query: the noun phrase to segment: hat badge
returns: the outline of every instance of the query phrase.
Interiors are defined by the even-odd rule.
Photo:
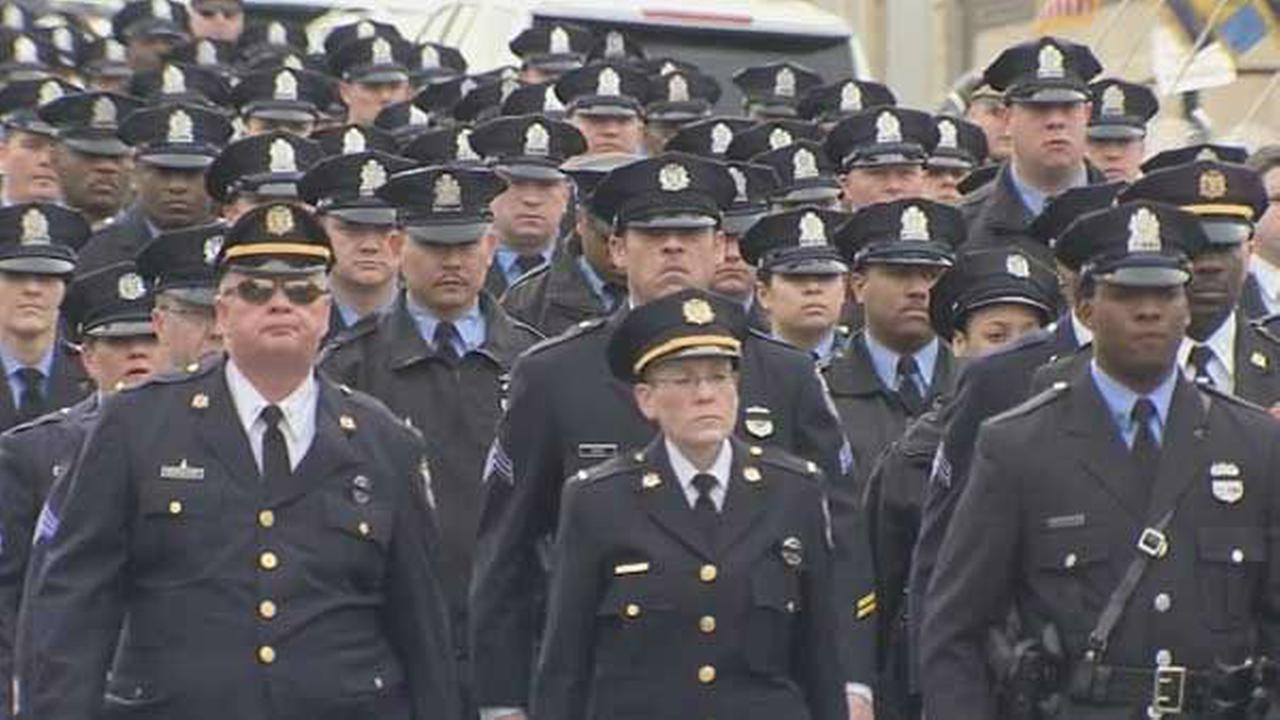
[[[954,149],[958,149],[958,133],[956,125],[950,119],[943,119],[938,122],[937,128],[939,136],[938,148]]]
[[[29,64],[38,62],[38,50],[36,44],[29,37],[21,36],[14,40],[12,46],[14,61],[17,63]]]
[[[360,40],[367,39],[374,36],[376,29],[371,22],[362,19],[356,26],[355,33],[356,39]]]
[[[42,211],[37,208],[30,208],[24,214],[21,221],[22,230],[20,244],[25,245],[46,245],[51,244],[49,221]]]
[[[155,18],[165,20],[173,20],[172,10],[169,4],[168,0],[154,0],[151,4],[151,15]]]
[[[343,154],[357,153],[366,151],[367,147],[366,137],[362,131],[357,127],[351,127],[343,136]]]
[[[734,202],[738,203],[746,203],[749,199],[746,174],[739,168],[734,166],[729,166],[726,168],[735,185],[736,193]]]
[[[817,163],[817,159],[813,152],[806,148],[802,147],[797,149],[792,158],[793,179],[798,180],[814,179],[820,175]]]
[[[455,139],[455,154],[457,160],[472,160],[477,161],[481,159],[470,143],[471,130],[467,128],[462,128],[458,133]]]
[[[462,191],[457,179],[451,174],[443,172],[435,181],[433,189],[434,200],[433,205],[433,210],[438,211],[459,210],[462,205]]]
[[[38,104],[43,105],[62,98],[65,94],[62,87],[59,83],[53,81],[49,81],[41,84],[38,94]]]
[[[1123,116],[1125,112],[1126,97],[1123,88],[1118,85],[1114,84],[1109,86],[1103,91],[1101,101],[1101,114],[1105,116]]]
[[[371,44],[371,65],[384,65],[392,63],[392,53],[390,43],[383,38],[378,38]]]
[[[51,36],[51,40],[54,47],[63,52],[70,53],[73,49],[73,37],[69,29],[65,27],[59,27],[54,30]]]
[[[276,75],[274,82],[274,99],[280,101],[296,101],[298,98],[298,84],[297,79],[293,73],[288,71],[282,71]]]
[[[520,87],[520,82],[515,79],[505,79],[501,82],[499,90],[501,101],[505,101],[514,91]]]
[[[408,126],[421,126],[430,124],[431,119],[429,114],[418,107],[414,105],[410,105],[408,109],[409,113],[408,122]]]
[[[678,65],[669,60],[663,62],[658,74],[660,76],[675,72],[679,70]]]
[[[1037,78],[1041,79],[1062,78],[1065,74],[1064,64],[1065,60],[1063,53],[1056,45],[1046,44],[1040,49],[1038,57]]]
[[[678,192],[686,190],[690,187],[691,181],[688,171],[682,164],[670,163],[661,168],[658,178],[660,188],[666,192]]]
[[[1226,176],[1219,170],[1214,169],[1203,172],[1199,178],[1199,191],[1201,196],[1206,199],[1218,199],[1226,195],[1228,189]]]
[[[186,80],[185,75],[180,68],[173,65],[166,65],[162,72],[161,83],[161,94],[168,95],[173,95],[187,92]]]
[[[887,111],[880,113],[876,120],[876,134],[875,143],[882,144],[901,143],[903,139],[901,131],[901,125],[899,119],[892,113]]]
[[[863,101],[861,90],[855,82],[849,81],[844,84],[841,88],[839,110],[843,112],[855,112],[862,109]]]
[[[544,126],[540,123],[534,123],[526,129],[524,141],[524,151],[527,156],[539,156],[546,157],[549,153],[550,135]]]
[[[127,54],[124,45],[113,39],[107,39],[103,45],[103,60],[107,62],[122,63],[127,61]]]
[[[440,55],[436,48],[430,45],[426,45],[421,48],[420,57],[420,66],[424,69],[438,69],[441,65]]]
[[[142,278],[136,272],[128,272],[123,274],[118,278],[117,285],[117,293],[119,298],[125,301],[135,301],[145,296],[146,292],[146,287]]]
[[[690,98],[688,83],[687,79],[681,74],[676,73],[669,76],[668,87],[668,102],[688,102]]]
[[[723,155],[727,150],[733,139],[734,135],[730,127],[724,123],[716,123],[711,129],[711,152],[717,155]]]
[[[614,58],[625,56],[625,43],[623,35],[619,32],[614,30],[607,33],[605,40],[605,46],[604,53],[605,57]]]
[[[282,62],[282,67],[295,70],[300,70],[304,69],[302,60],[295,54],[291,54],[287,55]]]
[[[596,94],[602,96],[615,96],[620,95],[620,78],[617,72],[611,67],[605,67],[599,73],[597,77]]]
[[[796,80],[794,72],[790,68],[784,67],[777,72],[774,79],[773,95],[786,98],[794,98],[796,94]]]
[[[269,171],[273,173],[294,173],[298,171],[295,149],[285,138],[278,138],[272,142],[269,151]]]
[[[1221,159],[1216,151],[1210,147],[1206,147],[1201,149],[1194,159],[1196,160],[1221,161]]]
[[[287,31],[284,25],[277,21],[273,21],[268,25],[266,34],[267,44],[271,45],[280,46],[288,45]]]
[[[206,238],[203,244],[202,250],[204,262],[210,266],[214,264],[221,250],[224,243],[224,235],[215,235]]]
[[[1025,279],[1030,277],[1030,266],[1026,257],[1020,254],[1015,253],[1008,256],[1005,264],[1008,274],[1015,277]]]
[[[800,247],[811,247],[827,245],[826,227],[821,218],[814,212],[806,212],[799,220],[799,238],[798,243]]]
[[[903,241],[917,241],[926,242],[931,240],[928,215],[919,207],[914,205],[904,209],[900,217],[900,228],[899,239]]]
[[[361,168],[358,192],[363,197],[371,196],[387,182],[387,173],[385,167],[378,161],[370,158]]]
[[[1160,252],[1161,248],[1159,220],[1153,212],[1147,208],[1139,207],[1130,218],[1129,227],[1128,251],[1132,253],[1139,252]]]
[[[715,314],[711,305],[704,298],[690,298],[683,303],[682,312],[685,322],[692,325],[706,325],[715,321]]]
[[[117,122],[117,109],[115,103],[108,97],[104,96],[100,96],[94,100],[91,109],[91,117],[90,124],[94,126],[114,126]]]
[[[17,5],[7,5],[4,9],[1,24],[5,27],[13,29],[20,29],[23,23],[22,13]]]
[[[194,143],[194,124],[190,115],[184,110],[179,109],[171,113],[168,120],[167,142],[172,143]]]
[[[197,44],[196,51],[196,64],[203,66],[210,66],[219,64],[218,62],[216,46],[210,41],[206,39],[201,41]]]
[[[270,208],[267,213],[265,220],[266,229],[269,234],[277,236],[282,236],[294,231],[295,227],[294,215],[292,211],[289,207],[281,205],[277,205]]]
[[[544,90],[543,112],[547,112],[564,111],[565,107],[551,86],[547,86]]]
[[[784,128],[778,127],[771,130],[768,140],[769,146],[771,150],[776,150],[787,147],[793,144],[794,140],[792,134]]]
[[[549,54],[557,55],[570,54],[570,40],[567,32],[562,26],[554,26],[550,32],[548,42],[548,50]]]

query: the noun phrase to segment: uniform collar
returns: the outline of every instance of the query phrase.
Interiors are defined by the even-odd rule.
[[[1069,311],[1069,318],[1072,331],[1079,347],[1084,347],[1091,344],[1093,338],[1092,331],[1087,327],[1083,323],[1075,313],[1074,311]]]
[[[506,278],[513,280],[524,273],[516,266],[516,260],[523,254],[501,244],[496,250],[495,261]],[[553,240],[543,249],[536,253],[543,258],[544,264],[550,262],[556,244]]]
[[[59,341],[55,340],[45,352],[37,363],[33,365],[25,365],[4,346],[0,344],[0,362],[3,366],[6,376],[11,378],[18,370],[28,367],[33,367],[41,371],[46,380],[51,377],[55,351]]]
[[[304,381],[288,395],[276,404],[282,412],[283,418],[282,430],[296,442],[309,434],[308,428],[314,429],[320,389],[313,373],[308,373]],[[258,422],[262,411],[269,403],[236,365],[229,356],[225,368],[227,386],[238,417],[246,433]]]
[[[1234,362],[1237,330],[1237,315],[1239,311],[1235,310],[1227,317],[1207,340],[1201,343],[1184,336],[1178,351],[1178,366],[1188,373],[1192,372],[1188,366],[1191,350],[1198,345],[1206,345],[1213,351],[1216,360],[1225,368],[1227,385],[1222,385],[1223,378],[1217,377],[1213,378],[1221,390],[1232,392],[1234,385],[1233,381],[1235,374]],[[1211,375],[1215,374],[1213,366],[1209,366]]]
[[[889,349],[878,341],[868,328],[863,335],[875,371],[883,386],[891,390],[896,390],[898,383],[898,362],[901,355]],[[927,394],[932,382],[939,351],[939,340],[935,337],[913,355],[919,372],[918,380],[922,394]]]
[[[476,303],[463,315],[452,322],[462,340],[465,352],[470,352],[482,346],[485,340],[485,332],[486,326],[480,306],[479,298],[477,296]],[[416,302],[411,293],[405,291],[405,308],[416,325],[423,340],[429,344],[434,343],[435,331],[440,321],[437,315],[428,308]]]
[[[1250,260],[1250,270],[1256,277],[1264,298],[1269,308],[1276,305],[1280,305],[1280,269],[1255,253]]]
[[[672,471],[685,494],[691,501],[696,501],[699,492],[693,485],[693,477],[703,472],[697,469],[670,439],[663,438]],[[717,483],[711,492],[712,499],[719,509],[723,504],[731,474],[732,456],[732,445],[727,439],[722,442],[721,448],[709,469],[705,472],[716,478]]]
[[[1108,374],[1099,367],[1097,360],[1093,358],[1090,362],[1090,372],[1094,382],[1104,402],[1121,433],[1127,437],[1131,430],[1131,413],[1137,400],[1144,397],[1152,401],[1155,407],[1158,427],[1157,435],[1161,434],[1166,425],[1178,374],[1174,367],[1153,391],[1145,395],[1140,395]]]
[[[1027,183],[1019,176],[1015,163],[1009,162],[1009,177],[1016,193],[1021,200],[1023,205],[1033,217],[1037,216],[1042,212],[1047,201],[1051,195],[1040,190]],[[1078,187],[1088,184],[1088,172],[1086,166],[1082,163],[1076,175],[1063,189]]]

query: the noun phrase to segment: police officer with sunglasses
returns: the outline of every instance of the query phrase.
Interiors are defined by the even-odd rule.
[[[278,202],[250,211],[231,228],[217,257],[216,320],[225,340],[225,355],[110,399],[66,480],[65,499],[37,521],[36,540],[47,544],[46,562],[33,580],[19,634],[30,639],[19,651],[15,698],[19,717],[96,717],[105,698],[106,716],[218,718],[420,718],[457,716],[457,681],[444,599],[436,568],[430,473],[421,438],[374,400],[317,375],[313,362],[330,314],[325,273],[332,260],[327,236],[309,210]]]

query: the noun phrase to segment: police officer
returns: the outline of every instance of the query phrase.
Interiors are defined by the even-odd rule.
[[[645,153],[645,119],[643,113],[643,100],[650,92],[648,79],[644,74],[628,65],[616,62],[594,62],[565,74],[556,81],[555,91],[566,107],[568,120],[579,130],[585,139],[587,153],[619,152],[639,155]]]
[[[828,159],[820,143],[810,140],[797,140],[790,145],[756,155],[750,159],[752,163],[766,165],[773,169],[778,179],[778,185],[770,195],[770,206],[773,211],[780,212],[802,207],[815,207],[820,209],[835,210],[840,209],[841,184],[837,177],[835,165]]]
[[[82,56],[81,73],[87,89],[92,91],[123,93],[133,72],[128,64],[126,47],[113,37],[96,39],[85,48]]]
[[[813,208],[800,209],[767,215],[755,223],[742,239],[743,254],[746,261],[756,268],[758,301],[768,315],[772,336],[809,353],[820,367],[825,367],[843,347],[850,337],[847,329],[837,327],[847,293],[848,266],[831,240],[839,227],[849,220],[849,216],[843,213]]]
[[[317,143],[289,132],[271,131],[266,133],[251,135],[235,140],[222,149],[205,174],[205,188],[208,195],[219,207],[222,218],[232,224],[242,215],[257,206],[278,201],[295,201],[299,199],[298,185],[304,174],[323,157],[323,151]]]
[[[0,384],[0,429],[6,429],[72,403],[86,396],[93,385],[84,374],[77,349],[60,336],[60,307],[65,295],[67,282],[76,268],[74,248],[84,243],[90,233],[86,222],[76,212],[45,202],[0,207],[0,358],[6,382]]]
[[[805,66],[788,61],[746,67],[734,73],[732,80],[743,98],[743,115],[754,120],[765,120],[781,118],[794,118],[798,116],[797,108],[802,99],[810,92],[822,85],[823,80],[820,74]]]
[[[1159,103],[1153,91],[1145,86],[1114,79],[1105,79],[1090,84],[1091,114],[1087,131],[1088,160],[1102,172],[1108,181],[1134,182],[1141,174],[1141,164],[1146,154],[1147,125],[1159,111]]]
[[[608,362],[615,377],[631,383],[638,408],[659,427],[659,436],[644,448],[578,473],[564,488],[549,601],[547,630],[533,700],[534,716],[564,718],[680,717],[690,714],[744,718],[808,717],[831,720],[845,718],[835,641],[835,615],[830,600],[830,560],[822,482],[796,457],[734,438],[738,372],[745,321],[739,309],[701,290],[684,290],[649,303],[628,315],[608,342]]]
[[[1256,173],[1244,166],[1205,160],[1154,172],[1140,179],[1119,195],[1122,202],[1145,199],[1177,205],[1198,217],[1209,244],[1191,257],[1193,278],[1186,289],[1191,320],[1178,354],[1178,365],[1194,380],[1215,385],[1218,389],[1267,408],[1280,404],[1280,377],[1275,376],[1275,364],[1280,361],[1280,338],[1250,322],[1241,303],[1250,256],[1249,241],[1255,221],[1267,207],[1265,188]]]
[[[920,708],[915,641],[908,623],[907,583],[918,532],[925,489],[944,426],[945,413],[935,408],[920,417],[878,457],[868,482],[868,525],[871,531],[877,595],[878,694],[883,717],[919,717]],[[984,356],[1049,323],[1054,313],[1056,279],[1052,269],[1014,249],[992,249],[957,253],[956,265],[941,278],[930,297],[930,320],[939,338],[948,338],[957,359]]]
[[[593,34],[583,27],[565,23],[538,24],[524,30],[508,43],[509,50],[521,60],[520,79],[528,83],[542,83],[553,81],[565,73],[580,68],[583,64],[595,41]]]
[[[893,90],[880,83],[870,81],[853,79],[845,79],[812,89],[802,99],[797,109],[799,116],[818,123],[826,132],[842,120],[867,108],[898,105]]]
[[[204,38],[233,43],[239,40],[245,29],[245,17],[243,0],[191,0],[191,13],[189,19],[192,36],[199,38]]]
[[[569,237],[561,251],[553,253],[550,262],[518,279],[501,297],[503,308],[515,318],[532,326],[549,338],[578,323],[606,315],[617,309],[626,298],[626,275],[610,260],[608,244],[611,231],[610,223],[594,215],[589,200],[596,185],[612,169],[639,160],[637,156],[615,153],[574,156],[559,166],[573,181],[575,202],[575,233]]]
[[[188,13],[184,6],[170,0],[133,0],[123,6],[112,18],[112,28],[114,39],[125,45],[129,66],[135,72],[142,72],[158,68],[166,54],[189,37]]]
[[[1007,110],[1007,128],[1012,140],[1012,154],[991,182],[969,194],[960,206],[968,224],[970,241],[980,246],[1019,244],[1022,250],[1047,262],[1048,258],[1027,235],[1027,226],[1042,210],[1047,198],[1072,187],[1103,181],[1103,176],[1085,162],[1087,124],[1090,114],[1088,83],[1102,68],[1087,46],[1049,37],[1044,37],[1005,49],[984,71],[985,82],[1003,94]]]
[[[398,209],[400,231],[408,235],[402,266],[405,289],[392,308],[375,322],[360,323],[335,344],[322,366],[333,378],[381,399],[392,411],[423,432],[439,450],[432,462],[441,538],[442,578],[452,612],[458,657],[465,662],[466,600],[483,491],[479,479],[505,405],[509,372],[517,356],[542,338],[535,330],[511,319],[483,288],[484,277],[496,247],[494,238],[484,232],[491,197],[502,189],[502,182],[488,171],[443,166],[409,171],[395,176],[378,193]]]
[[[30,544],[40,511],[53,485],[68,468],[98,412],[101,398],[123,387],[137,385],[163,366],[151,322],[151,294],[132,263],[124,262],[80,276],[69,287],[64,312],[82,345],[83,367],[100,390],[75,404],[13,428],[0,438],[0,530],[8,541],[0,560],[0,673],[12,678],[17,620],[31,548]],[[2,717],[12,717],[9,687],[0,691],[3,704]]]
[[[26,202],[59,201],[63,195],[52,156],[56,145],[55,129],[37,115],[36,107],[75,93],[78,89],[64,82],[54,79],[7,82],[0,90],[0,124],[4,129],[3,143],[0,147],[0,166],[3,170],[3,196],[0,201],[4,205]]]
[[[372,124],[380,111],[392,104],[409,100],[411,96],[408,67],[413,55],[412,46],[402,38],[376,35],[359,39],[353,38],[336,46],[329,56],[330,74],[339,80],[338,89],[341,100],[347,109],[346,122],[364,125]]]
[[[1002,163],[1008,160],[1012,153],[1012,139],[1008,131],[1008,108],[1004,101],[1003,94],[995,90],[979,78],[977,86],[970,91],[964,106],[964,119],[977,125],[983,129],[992,161],[996,163]]]
[[[947,116],[937,116],[935,120],[938,140],[925,163],[925,183],[924,196],[935,201],[957,205],[963,196],[959,188],[960,182],[974,170],[986,164],[988,157],[988,148],[986,136],[981,127],[967,121]]]
[[[140,252],[137,259],[138,270],[155,297],[151,320],[167,368],[185,370],[210,355],[222,351],[221,335],[216,326],[214,311],[215,261],[223,244],[227,227],[222,221],[161,233]]]
[[[66,204],[80,212],[96,230],[111,221],[122,209],[130,193],[132,171],[131,148],[118,138],[119,124],[130,114],[141,107],[140,101],[123,96],[98,92],[88,92],[69,95],[39,107],[40,118],[56,129],[58,143],[54,150],[52,163]]]
[[[232,92],[231,101],[237,109],[247,135],[255,135],[278,130],[306,137],[314,131],[322,110],[330,105],[332,98],[332,84],[325,76],[305,70],[283,67],[250,73],[239,78]]]
[[[203,224],[212,221],[214,208],[205,186],[205,173],[231,136],[232,125],[219,113],[191,105],[164,105],[134,112],[121,124],[120,137],[134,148],[136,201],[112,223],[95,234],[80,253],[80,268],[85,271],[135,257],[142,247],[161,231]]]
[[[1274,610],[1261,589],[1277,571],[1264,532],[1280,500],[1269,483],[1255,481],[1276,471],[1266,451],[1279,439],[1273,420],[1253,406],[1187,381],[1176,370],[1176,352],[1190,317],[1184,287],[1191,275],[1182,248],[1204,242],[1196,218],[1167,205],[1133,203],[1081,217],[1076,230],[1124,238],[1120,253],[1095,256],[1085,268],[1081,313],[1094,330],[1094,358],[1064,383],[981,427],[971,483],[965,490],[935,569],[921,640],[926,716],[995,717],[994,692],[983,649],[989,626],[1016,605],[1026,638],[1056,637],[1039,653],[1059,666],[1057,687],[1037,687],[1018,694],[1057,702],[1063,717],[1214,717],[1244,711],[1231,688],[1217,688],[1216,669],[1275,652]]]
[[[42,520],[36,536],[49,546],[42,572],[34,578],[20,631],[32,640],[17,658],[18,717],[91,717],[103,708],[163,707],[184,717],[309,718],[328,716],[453,717],[457,711],[456,676],[435,560],[429,477],[420,438],[374,400],[334,384],[314,372],[314,356],[327,325],[324,275],[330,255],[323,231],[309,213],[295,205],[274,204],[253,210],[232,227],[218,257],[217,317],[225,332],[227,355],[190,372],[122,392],[106,405],[69,475],[61,511]],[[202,664],[184,662],[197,647]]]
[[[546,264],[558,250],[558,238],[571,191],[570,180],[557,167],[566,159],[582,153],[588,148],[583,137],[570,123],[547,120],[536,115],[494,119],[477,127],[469,138],[470,145],[494,166],[498,174],[506,183],[506,188],[494,198],[492,232],[498,240],[497,252],[486,282],[486,289],[497,298],[523,275]]]
[[[717,265],[710,287],[713,292],[740,303],[746,312],[750,327],[761,332],[770,333],[769,321],[756,295],[757,284],[756,269],[744,259],[741,247],[742,238],[751,227],[770,212],[770,198],[775,195],[779,182],[778,176],[771,166],[747,162],[728,162],[726,168],[735,183],[736,192],[733,201],[725,211],[722,226],[725,242],[724,258]]]
[[[734,183],[720,164],[672,152],[615,169],[598,185],[591,201],[598,216],[611,218],[614,235],[609,244],[615,262],[626,270],[631,301],[610,318],[585,323],[529,351],[513,369],[509,405],[486,469],[486,491],[471,598],[471,633],[479,705],[494,717],[526,707],[537,620],[536,603],[542,576],[539,547],[555,528],[561,484],[573,472],[646,444],[653,438],[653,429],[606,368],[605,346],[629,310],[679,290],[708,285],[722,247],[716,230],[721,212],[734,196]],[[742,402],[738,421],[748,437],[789,450],[825,469],[836,515],[851,503],[850,488],[843,483],[853,461],[810,360],[801,353],[753,332],[744,340]]]
[[[929,152],[938,142],[937,130],[932,117],[926,113],[894,107],[880,107],[864,110],[842,121],[833,128],[824,143],[828,156],[838,165],[844,192],[843,201],[846,208],[851,211],[874,204],[923,195],[925,174],[923,168]]]
[[[655,154],[663,151],[667,140],[684,125],[707,118],[721,95],[721,87],[716,79],[695,69],[673,69],[649,77],[649,95],[646,100],[645,111],[646,150],[648,154]]]
[[[343,330],[353,327],[363,318],[389,310],[394,303],[399,287],[398,277],[405,237],[396,230],[396,210],[377,195],[392,175],[413,166],[407,159],[373,150],[336,155],[318,163],[300,180],[299,193],[304,201],[315,207],[319,219],[329,237],[334,255],[334,263],[330,274],[332,311],[327,339],[335,339]]]

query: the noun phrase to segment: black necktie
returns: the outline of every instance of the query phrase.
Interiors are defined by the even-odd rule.
[[[450,364],[456,364],[460,359],[455,346],[455,339],[459,335],[453,323],[442,321],[437,324],[434,332],[433,343],[435,347],[436,356]]]
[[[1211,386],[1215,384],[1209,370],[1209,366],[1215,355],[1212,349],[1206,345],[1195,345],[1190,352],[1188,361],[1193,371],[1195,382]]]
[[[1148,492],[1154,483],[1158,466],[1160,449],[1152,425],[1156,417],[1156,408],[1151,400],[1144,397],[1136,401],[1131,412],[1131,421],[1136,424],[1136,432],[1131,450],[1131,454],[1140,480],[1144,483],[1144,490]]]
[[[919,371],[915,358],[909,355],[900,356],[897,367],[898,394],[909,415],[914,416],[919,415],[923,409],[924,401],[916,377]]]
[[[261,412],[261,417],[266,425],[263,442],[262,474],[265,481],[275,481],[287,479],[291,476],[291,470],[285,437],[279,425],[284,416],[281,410],[277,405],[267,405]]]
[[[698,473],[692,479],[692,484],[699,493],[694,505],[694,511],[697,521],[709,543],[714,545],[719,521],[719,514],[714,501],[711,496],[711,492],[717,485],[719,481],[713,475],[705,473]]]
[[[515,263],[522,276],[542,266],[545,261],[544,257],[540,254],[535,254],[531,255],[517,255]]]
[[[606,304],[609,311],[616,310],[627,295],[627,291],[625,287],[616,283],[610,283],[606,282],[603,287],[604,294],[607,299]]]
[[[18,422],[25,422],[36,418],[42,415],[47,411],[43,388],[44,374],[40,369],[32,367],[22,367],[15,372],[22,384],[22,390],[19,398],[18,411]]]

